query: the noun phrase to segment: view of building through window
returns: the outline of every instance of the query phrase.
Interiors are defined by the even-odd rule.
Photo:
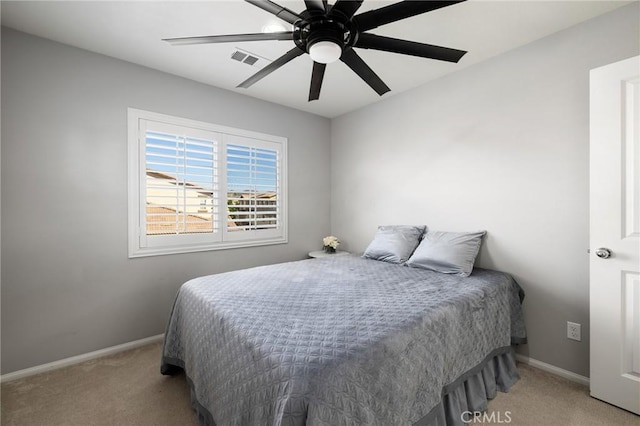
[[[219,230],[217,217],[219,213],[215,193],[217,182],[217,169],[215,165],[217,141],[151,131],[147,130],[146,135],[146,219],[147,235],[160,235],[190,233],[211,233]]]
[[[233,144],[226,145],[225,160],[226,199],[221,201],[218,151],[221,147],[218,141],[147,130],[145,135],[146,197],[146,235],[170,235],[220,232],[223,217],[228,231],[240,231],[276,228],[278,224],[278,152],[273,150]],[[221,210],[221,202],[226,202],[226,208]]]
[[[277,152],[272,150],[228,144],[226,148],[227,188],[227,227],[229,231],[267,229],[277,227],[277,211],[278,207],[277,190],[277,171],[278,163]]]

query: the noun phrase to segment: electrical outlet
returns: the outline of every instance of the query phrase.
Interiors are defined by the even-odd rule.
[[[581,341],[581,325],[577,323],[569,322],[567,322],[567,338],[572,340]]]

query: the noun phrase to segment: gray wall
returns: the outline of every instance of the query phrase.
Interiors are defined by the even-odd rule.
[[[330,120],[215,88],[8,29],[2,29],[2,249],[2,354],[2,374],[162,333],[178,286],[192,277],[246,267],[305,258],[308,251],[317,249],[330,230],[330,183],[316,177],[328,175],[330,160]],[[135,259],[127,259],[127,106],[286,137],[289,141],[289,244]]]
[[[589,69],[639,54],[639,11],[636,3],[540,40],[421,87],[332,120],[332,230],[351,251],[363,251],[374,234],[377,225],[394,223],[425,224],[433,229],[454,231],[486,229],[489,233],[480,255],[479,266],[511,272],[526,290],[525,313],[530,343],[519,351],[538,360],[587,376],[589,371],[589,271],[588,267],[589,97]],[[582,323],[583,342],[566,340],[566,321]]]

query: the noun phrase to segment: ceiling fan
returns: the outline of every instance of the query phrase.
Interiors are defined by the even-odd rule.
[[[306,52],[314,60],[308,101],[319,99],[326,65],[340,59],[374,90],[381,96],[391,90],[361,58],[352,48],[372,49],[451,62],[458,62],[466,51],[376,35],[367,31],[386,24],[459,3],[466,0],[450,1],[420,1],[412,0],[404,1],[355,15],[364,0],[337,0],[332,6],[325,0],[304,0],[307,9],[298,14],[269,0],[244,0],[249,3],[280,18],[293,26],[293,31],[286,31],[271,33],[261,33],[173,38],[163,39],[173,45],[181,45],[254,41],[277,40],[293,40],[295,47],[241,83],[236,87],[247,88],[290,61]]]

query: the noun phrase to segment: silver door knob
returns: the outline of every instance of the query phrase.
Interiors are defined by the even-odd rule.
[[[612,253],[610,249],[606,248],[597,248],[595,252],[598,257],[602,259],[606,259],[610,257],[611,257]]]

